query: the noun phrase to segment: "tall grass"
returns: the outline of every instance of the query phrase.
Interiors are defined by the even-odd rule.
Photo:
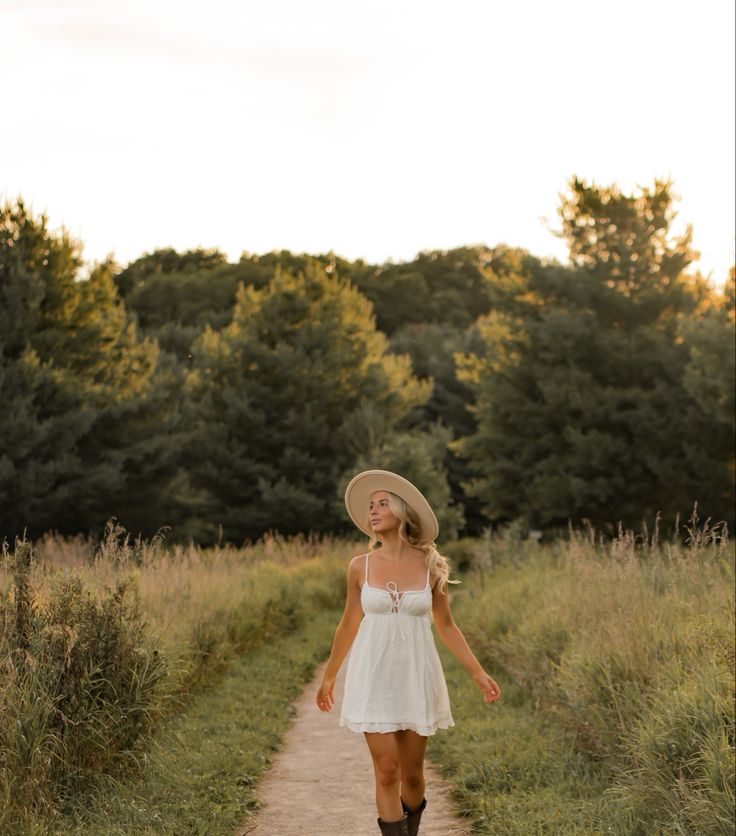
[[[108,523],[105,536],[99,544],[79,538],[68,540],[47,536],[37,547],[38,559],[33,568],[32,583],[37,597],[49,594],[58,578],[73,575],[81,578],[86,588],[99,598],[122,577],[133,580],[151,640],[169,659],[168,686],[177,692],[183,692],[226,662],[230,656],[254,646],[285,629],[296,626],[300,618],[313,606],[333,607],[343,603],[345,565],[351,546],[343,541],[299,536],[290,538],[269,535],[247,548],[219,547],[204,550],[195,546],[167,545],[161,536],[148,541],[134,539],[113,520]]]
[[[509,751],[486,760],[488,712],[480,712],[476,734],[471,713],[463,717],[463,752],[451,752],[452,734],[441,739],[434,751],[450,760],[466,811],[489,833],[574,832],[725,834],[734,830],[734,550],[724,529],[693,519],[682,530],[666,540],[658,533],[622,531],[608,541],[589,527],[544,546],[527,540],[519,527],[447,546],[455,571],[463,571],[463,584],[453,587],[455,616],[474,651],[505,691],[498,709]],[[95,785],[96,775],[117,775],[137,762],[156,723],[184,705],[191,690],[227,665],[230,659],[298,629],[320,609],[338,610],[344,603],[346,561],[360,550],[340,541],[269,537],[245,549],[168,547],[162,538],[141,543],[112,522],[101,544],[48,537],[34,548],[22,541],[3,551],[0,585],[0,832],[35,832],[79,790]]]
[[[268,538],[246,549],[220,548],[204,551],[195,547],[167,549],[161,537],[149,542],[134,540],[112,520],[101,544],[47,538],[36,547],[18,539],[13,550],[4,544],[0,581],[0,831],[29,830],[64,804],[64,799],[92,786],[102,774],[118,774],[135,765],[157,720],[181,707],[192,688],[226,665],[229,659],[299,627],[317,608],[341,606],[343,598],[347,545],[300,538]]]
[[[0,657],[3,669],[0,684],[0,797],[6,801],[0,809],[0,825],[7,826],[14,815],[42,813],[52,810],[58,798],[75,791],[91,777],[120,766],[155,720],[155,693],[167,670],[163,657],[145,642],[143,616],[130,581],[122,579],[96,601],[78,577],[63,578],[43,600],[36,597],[31,582],[31,544],[18,541],[14,552],[3,555],[12,570],[12,584],[4,588],[0,597]]]
[[[698,524],[695,514],[680,536],[663,542],[658,535],[621,530],[613,541],[605,541],[592,530],[568,532],[568,537],[548,546],[491,537],[476,545],[472,561],[474,571],[456,591],[462,609],[459,623],[488,670],[520,687],[518,699],[529,700],[538,712],[565,730],[579,752],[610,771],[605,814],[606,826],[621,834],[678,833],[734,833],[734,752],[734,550],[723,527]]]

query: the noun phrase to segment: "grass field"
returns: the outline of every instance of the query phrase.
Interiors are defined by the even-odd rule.
[[[258,781],[290,721],[289,704],[329,648],[343,604],[347,563],[362,547],[348,542],[269,539],[245,549],[167,549],[163,543],[132,543],[114,526],[99,546],[50,539],[39,544],[31,561],[26,545],[5,552],[0,577],[0,655],[4,660],[0,705],[0,831],[10,833],[225,833],[252,810]],[[706,528],[684,530],[682,540],[662,542],[624,532],[608,543],[585,530],[543,546],[512,535],[448,544],[447,552],[464,583],[453,587],[453,611],[473,650],[503,689],[502,701],[490,706],[438,638],[457,727],[431,738],[428,755],[440,765],[476,833],[730,834],[734,832],[734,550],[723,533]]]
[[[481,833],[733,834],[734,830],[734,551],[726,538],[706,528],[688,533],[685,542],[647,543],[625,531],[611,543],[596,542],[592,533],[571,532],[569,539],[541,548],[531,542],[476,544],[475,570],[458,589],[455,618],[487,670],[500,682],[503,702],[489,712],[463,682],[467,675],[447,660],[448,675],[459,679],[455,696],[461,734],[438,740],[430,751],[445,766],[463,804]]]

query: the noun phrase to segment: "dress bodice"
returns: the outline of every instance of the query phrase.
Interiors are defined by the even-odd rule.
[[[361,603],[365,614],[392,614],[430,617],[432,606],[432,593],[429,581],[429,568],[427,572],[426,586],[420,590],[398,591],[395,581],[389,581],[385,588],[371,587],[368,582],[368,553],[365,557],[365,579],[361,589]]]

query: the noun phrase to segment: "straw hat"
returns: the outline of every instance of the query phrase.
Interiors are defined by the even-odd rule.
[[[397,474],[383,470],[368,470],[357,475],[348,484],[345,495],[345,502],[349,516],[358,528],[370,538],[374,535],[369,523],[369,502],[372,493],[379,490],[392,492],[406,501],[418,515],[421,527],[422,539],[434,541],[439,533],[439,524],[426,498],[411,482]]]

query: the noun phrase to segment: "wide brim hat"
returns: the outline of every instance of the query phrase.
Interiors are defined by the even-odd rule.
[[[429,503],[420,490],[404,477],[392,472],[383,470],[369,470],[356,475],[347,486],[345,494],[345,502],[348,513],[355,525],[370,538],[374,535],[369,523],[369,503],[371,495],[376,491],[382,490],[396,494],[407,502],[417,514],[420,522],[423,540],[435,541],[439,532],[439,524]]]

